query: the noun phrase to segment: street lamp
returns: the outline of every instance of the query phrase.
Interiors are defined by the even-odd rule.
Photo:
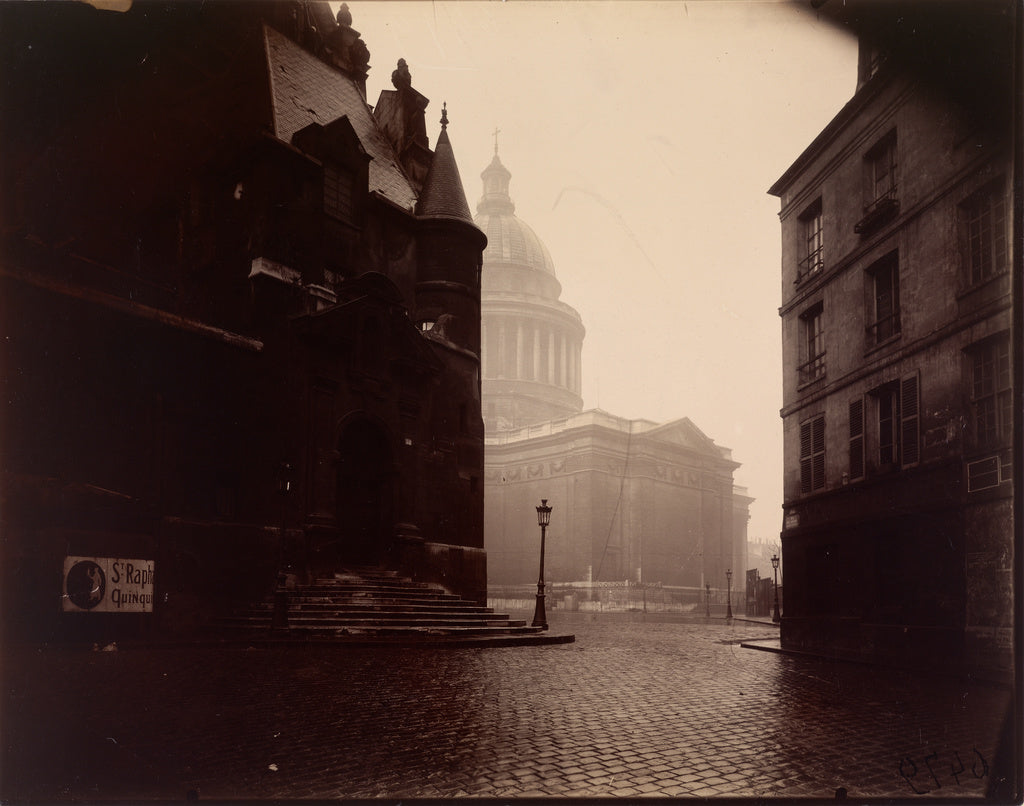
[[[731,605],[731,585],[732,571],[730,569],[726,571],[728,596],[727,601],[727,619],[732,619],[733,615]]]
[[[532,626],[544,629],[548,628],[546,617],[545,606],[544,560],[546,529],[550,522],[552,507],[547,505],[547,499],[542,499],[541,505],[536,508],[538,523],[541,529],[541,544],[539,577],[535,611]]]
[[[778,571],[780,560],[776,553],[771,558],[771,563],[774,570],[774,592],[774,611],[772,619],[774,623],[779,623],[781,619],[778,594]]]

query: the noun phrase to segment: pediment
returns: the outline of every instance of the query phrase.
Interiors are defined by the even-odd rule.
[[[676,446],[688,448],[705,453],[712,453],[717,456],[723,456],[723,449],[718,446],[691,421],[686,417],[681,419],[669,422],[652,429],[645,434],[647,438]]]

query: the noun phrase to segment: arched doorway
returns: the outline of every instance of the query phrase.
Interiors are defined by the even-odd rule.
[[[379,562],[390,540],[394,518],[394,483],[395,473],[388,433],[379,425],[366,418],[359,418],[347,424],[340,435],[338,443],[339,458],[337,472],[337,522],[340,529],[339,558],[342,562],[374,565]]]

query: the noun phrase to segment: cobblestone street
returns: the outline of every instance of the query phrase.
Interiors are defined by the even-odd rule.
[[[783,655],[740,647],[738,642],[777,636],[773,627],[749,622],[680,623],[637,615],[588,617],[557,613],[551,630],[576,633],[576,643],[553,646],[478,649],[316,648],[231,649],[200,647],[89,652],[64,649],[11,652],[4,669],[2,800],[181,799],[192,789],[202,798],[403,798],[587,796],[832,797],[841,786],[853,797],[976,796],[984,793],[1009,692],[1002,687]]]

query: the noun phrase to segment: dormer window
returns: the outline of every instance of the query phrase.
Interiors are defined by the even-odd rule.
[[[322,209],[325,216],[352,226],[360,226],[364,215],[365,201],[368,190],[368,166],[370,158],[363,148],[347,117],[341,117],[326,126],[313,123],[293,135],[292,144],[315,160],[322,170]],[[327,238],[335,237],[340,230],[328,223]],[[332,247],[328,247],[328,252],[335,251]]]
[[[421,332],[427,332],[433,330],[436,324],[436,320],[424,320],[419,323],[419,328]]]
[[[354,186],[355,176],[353,171],[341,165],[328,163],[324,165],[324,212],[336,218],[349,222],[354,219]]]
[[[884,137],[866,153],[864,161],[864,216],[855,224],[854,231],[859,234],[869,234],[894,217],[899,211],[899,203],[897,193],[897,142],[895,129]]]

